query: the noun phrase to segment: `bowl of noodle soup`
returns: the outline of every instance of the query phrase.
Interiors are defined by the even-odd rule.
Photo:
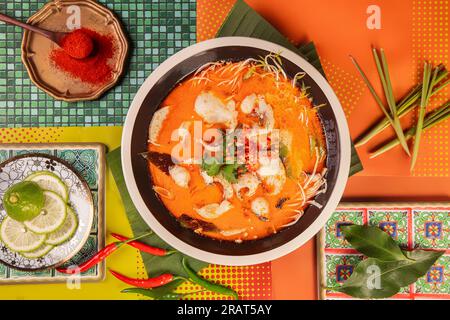
[[[199,260],[226,265],[248,265],[273,260],[298,248],[318,232],[338,205],[347,180],[350,163],[350,138],[344,113],[335,94],[323,76],[302,57],[278,45],[263,40],[237,37],[209,40],[189,47],[172,56],[158,67],[143,84],[133,101],[126,119],[122,140],[122,165],[126,184],[134,204],[145,222],[165,241],[176,249]]]

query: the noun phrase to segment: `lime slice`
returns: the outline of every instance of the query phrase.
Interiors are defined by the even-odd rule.
[[[9,217],[5,217],[0,227],[0,237],[3,243],[11,250],[17,252],[30,251],[34,250],[38,248],[44,243],[46,236],[37,234],[28,229],[24,224]]]
[[[52,232],[59,228],[64,222],[67,213],[65,201],[61,197],[55,193],[50,191],[44,191],[45,202],[40,214],[36,217],[34,219],[24,222],[27,228],[34,232],[39,234],[48,233]]]
[[[67,206],[67,215],[62,226],[57,229],[57,230],[53,232],[48,234],[45,243],[51,245],[58,245],[63,243],[71,238],[75,232],[77,228],[78,224],[78,219],[73,209]]]
[[[50,191],[54,192],[60,196],[64,201],[68,202],[68,189],[65,183],[55,174],[48,171],[41,171],[31,174],[24,180],[28,181],[32,181],[36,183],[44,190]]]
[[[29,259],[36,259],[45,256],[49,251],[53,249],[53,246],[51,245],[47,245],[45,243],[35,250],[27,252],[21,252],[21,255]]]
[[[37,183],[29,181],[22,181],[10,187],[5,193],[3,197],[3,205],[8,215],[15,220],[20,221],[30,220],[39,215],[44,203],[44,196],[42,190]]]

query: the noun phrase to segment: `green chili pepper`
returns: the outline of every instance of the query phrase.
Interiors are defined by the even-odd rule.
[[[166,296],[174,292],[178,286],[182,284],[185,280],[178,279],[160,287],[151,289],[137,288],[128,288],[121,291],[123,293],[132,293],[141,294],[147,297],[157,300],[164,300]],[[169,299],[172,300],[174,299]]]
[[[184,269],[188,276],[190,281],[201,286],[202,287],[210,291],[225,295],[231,296],[235,298],[237,301],[239,298],[238,293],[232,289],[228,287],[217,284],[209,281],[197,275],[197,274],[187,263],[186,259],[184,258],[183,257],[182,264]]]

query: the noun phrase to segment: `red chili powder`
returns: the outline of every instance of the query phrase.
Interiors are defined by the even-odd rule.
[[[76,30],[69,33],[61,40],[60,47],[68,54],[73,57],[77,59],[83,59],[88,57],[92,53],[93,47],[93,41],[88,34],[81,29]]]
[[[55,49],[50,52],[50,60],[54,63],[57,68],[64,71],[73,77],[79,79],[83,82],[95,85],[100,85],[105,83],[112,78],[112,69],[108,62],[114,55],[115,49],[113,37],[109,35],[103,35],[89,29],[83,28],[81,30],[92,39],[94,47],[92,53],[87,58],[81,59],[77,59],[72,57],[60,48]]]

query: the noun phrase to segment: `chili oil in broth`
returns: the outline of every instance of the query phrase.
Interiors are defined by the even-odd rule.
[[[306,88],[302,86],[301,72],[291,79],[286,76],[276,55],[270,55],[260,60],[251,59],[239,62],[216,62],[205,65],[193,75],[181,82],[170,92],[154,115],[150,127],[148,150],[150,155],[148,162],[155,192],[173,216],[198,233],[212,238],[239,242],[263,238],[295,223],[300,219],[307,206],[312,205],[321,206],[313,200],[316,195],[326,191],[325,173],[326,145],[322,127],[317,112],[318,106],[314,106]],[[260,163],[243,165],[237,172],[236,180],[228,181],[220,174],[216,176],[206,176],[201,164],[170,164],[169,158],[175,146],[181,142],[171,140],[173,131],[182,128],[194,136],[194,121],[201,121],[203,132],[209,128],[228,129],[247,127],[267,127],[280,130],[280,167],[275,175],[262,176]]]

